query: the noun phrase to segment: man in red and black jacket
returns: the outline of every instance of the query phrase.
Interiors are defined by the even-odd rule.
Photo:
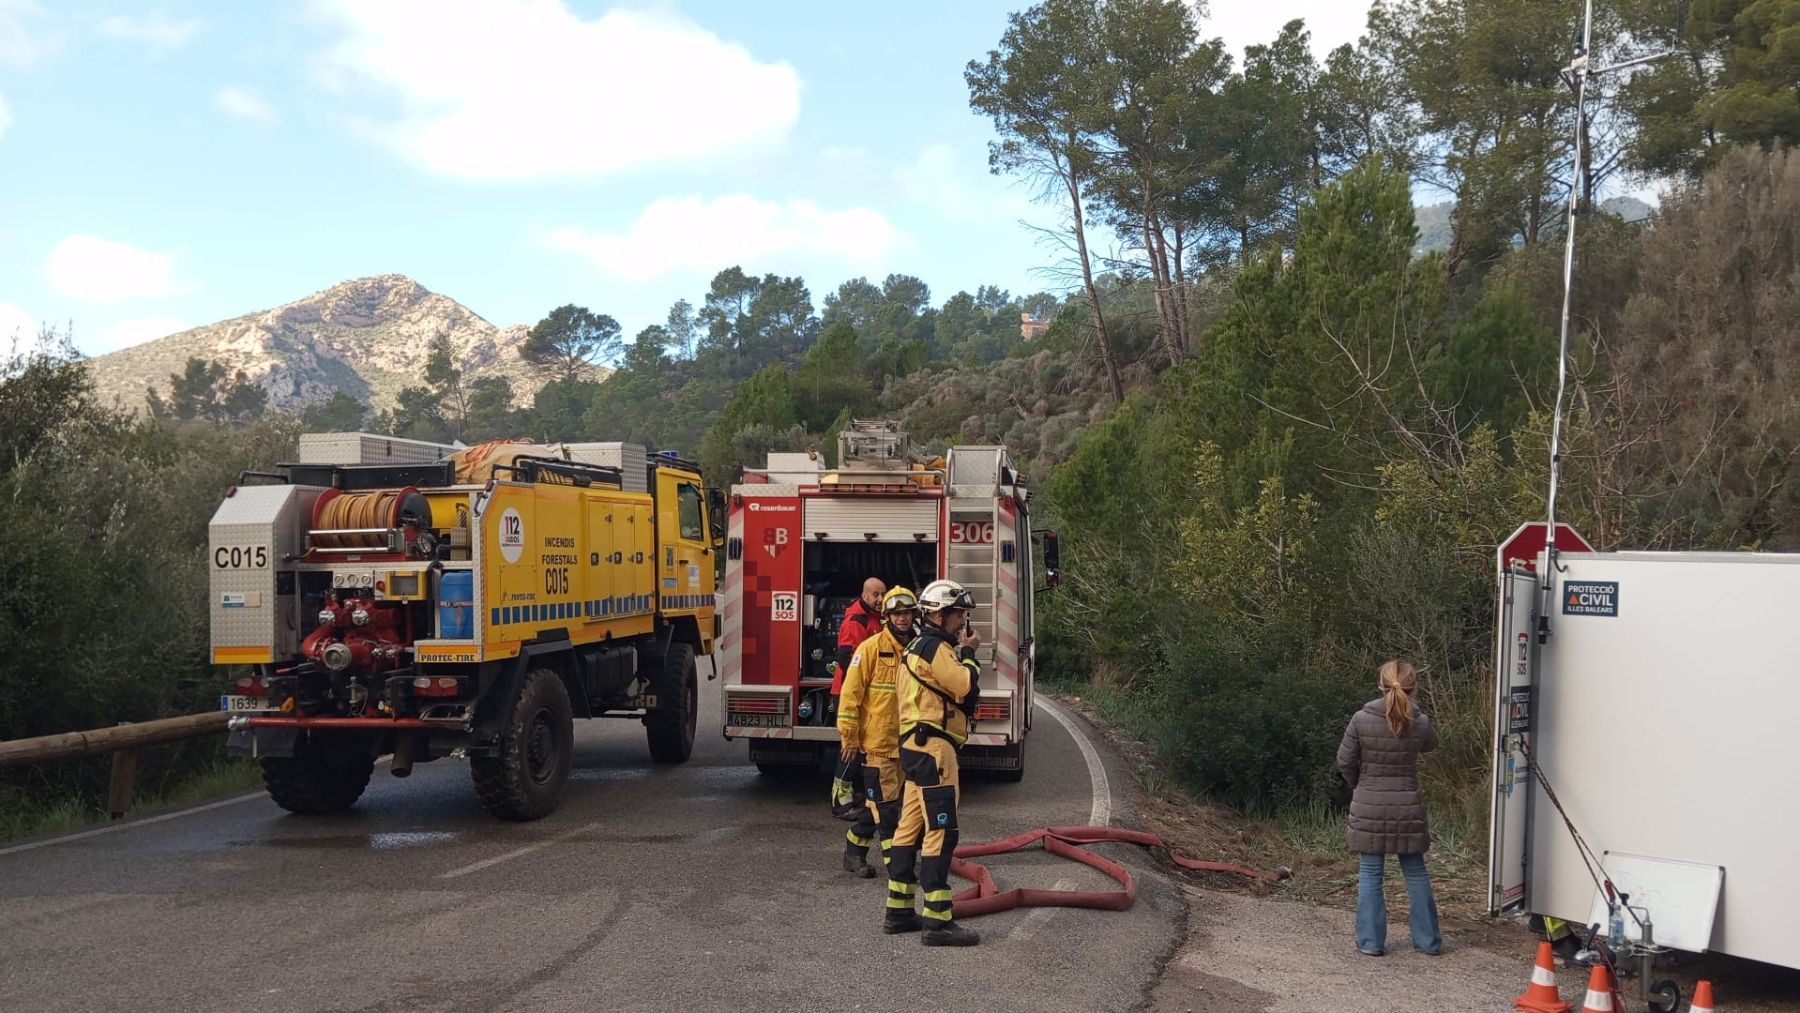
[[[841,694],[846,671],[857,647],[881,628],[882,620],[881,604],[887,588],[879,578],[871,577],[864,582],[860,598],[847,606],[840,624],[831,692],[835,698]]]

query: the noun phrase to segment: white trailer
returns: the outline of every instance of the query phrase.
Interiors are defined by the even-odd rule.
[[[1604,872],[1649,917],[1655,944],[1695,952],[1714,951],[1800,969],[1800,717],[1800,555],[1749,553],[1616,553],[1559,553],[1545,590],[1537,573],[1502,562],[1499,585],[1490,906],[1493,911],[1547,915],[1607,932],[1607,909],[1562,813],[1600,859]],[[1563,813],[1528,770],[1531,758],[1554,791]],[[1627,919],[1627,939],[1642,935],[1635,919]]]

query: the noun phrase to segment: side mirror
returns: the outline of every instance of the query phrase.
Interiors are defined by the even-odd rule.
[[[721,547],[725,541],[727,530],[727,507],[725,492],[715,487],[707,490],[708,513],[710,525],[711,544],[716,548]]]
[[[1058,533],[1054,531],[1045,531],[1044,536],[1044,560],[1047,584],[1051,588],[1059,588],[1061,583],[1060,572],[1060,539]]]

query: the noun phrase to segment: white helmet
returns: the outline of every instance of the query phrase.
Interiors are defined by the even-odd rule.
[[[918,596],[919,606],[922,611],[928,614],[934,614],[949,609],[972,610],[975,606],[974,600],[968,591],[956,582],[948,580],[936,580],[925,587]]]

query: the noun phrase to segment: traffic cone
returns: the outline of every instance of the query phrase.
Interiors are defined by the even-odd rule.
[[[1699,980],[1696,985],[1690,1008],[1690,1013],[1714,1013],[1714,1003],[1711,983],[1706,980]]]
[[[1598,963],[1593,966],[1587,991],[1581,1013],[1614,1013],[1614,1006],[1612,1000],[1612,984],[1611,977],[1604,965]]]
[[[1527,992],[1514,999],[1516,1008],[1527,1013],[1571,1013],[1572,1006],[1560,998],[1554,971],[1553,944],[1543,940],[1539,945]]]

